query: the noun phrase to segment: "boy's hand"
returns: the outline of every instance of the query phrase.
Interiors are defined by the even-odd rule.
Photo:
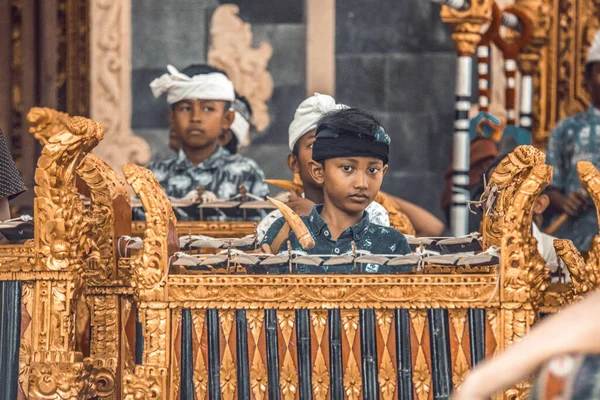
[[[562,208],[564,212],[573,217],[579,216],[588,203],[588,198],[587,193],[580,191],[574,191],[565,196],[562,204]]]
[[[315,204],[311,201],[298,195],[296,192],[292,191],[290,193],[290,199],[286,204],[295,212],[301,216],[309,216],[312,209]]]

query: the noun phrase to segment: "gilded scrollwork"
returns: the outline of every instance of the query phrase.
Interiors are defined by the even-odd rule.
[[[47,352],[34,355],[35,358],[42,358],[42,360],[32,362],[29,380],[29,398],[39,400],[57,399],[66,400],[76,400],[93,396],[95,391],[90,379],[92,371],[92,365],[90,361],[81,359],[81,354],[77,353]]]
[[[164,191],[150,170],[129,163],[122,168],[127,182],[132,186],[142,203],[147,221],[144,236],[144,241],[142,253],[132,259],[132,267],[134,279],[134,284],[139,294],[160,290],[164,283],[168,273],[168,235],[174,231],[177,221]]]
[[[539,306],[543,300],[542,296],[549,283],[549,269],[545,265],[545,261],[539,253],[537,246],[537,241],[533,236],[531,228],[533,211],[536,199],[551,180],[552,167],[545,165],[537,165],[531,171],[514,193],[507,210],[503,228],[504,234],[501,241],[502,245],[501,270],[501,282],[503,289],[501,297],[503,301],[529,302],[535,306]]]
[[[545,154],[531,146],[519,146],[504,158],[493,171],[487,184],[490,189],[491,196],[495,196],[495,201],[490,202],[490,208],[484,210],[484,215],[482,223],[482,245],[484,249],[494,246],[500,247],[504,224],[508,209],[512,203],[516,192],[523,182],[529,175],[534,166],[545,164]]]
[[[124,389],[123,387],[124,400],[131,400],[146,399],[159,400],[166,399],[166,392],[165,394],[167,370],[166,368],[161,368],[138,365],[135,370],[135,374],[129,374],[124,376]]]

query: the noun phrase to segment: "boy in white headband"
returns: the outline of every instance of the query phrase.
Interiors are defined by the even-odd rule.
[[[235,99],[233,84],[221,70],[205,65],[192,65],[179,72],[175,67],[168,65],[168,72],[152,82],[150,86],[155,98],[167,93],[167,100],[171,107],[169,118],[171,130],[177,138],[181,146],[176,156],[163,160],[151,162],[148,166],[154,173],[168,195],[173,198],[182,198],[200,187],[214,194],[217,198],[227,200],[238,194],[240,185],[244,186],[251,195],[265,197],[268,193],[268,188],[264,180],[264,174],[254,161],[228,153],[220,146],[219,139],[224,132],[228,132],[234,122],[235,114],[230,105]],[[197,219],[199,214],[196,206],[176,210],[179,219]]]
[[[592,162],[596,168],[600,167],[600,30],[595,35],[586,59],[585,81],[592,102],[586,111],[564,119],[558,123],[556,127],[551,133],[547,149],[547,164],[553,166],[553,179],[547,190],[550,201],[550,209],[558,214],[566,213],[569,217],[556,234],[560,238],[570,239],[580,251],[588,251],[594,235],[598,233],[598,224],[595,210],[588,196],[582,188],[577,171],[577,161],[584,160]]]

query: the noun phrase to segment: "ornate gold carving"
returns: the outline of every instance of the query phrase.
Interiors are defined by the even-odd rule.
[[[418,400],[427,400],[431,391],[432,383],[431,373],[427,361],[425,357],[425,353],[423,348],[425,336],[425,324],[427,320],[427,315],[425,310],[410,310],[409,313],[416,338],[418,347],[416,357],[414,357],[413,368],[413,381],[415,393]]]
[[[343,334],[347,340],[348,354],[344,370],[343,382],[344,384],[345,398],[358,400],[360,397],[362,389],[362,382],[361,375],[357,358],[354,352],[355,341],[357,340],[357,336],[359,323],[359,316],[357,310],[341,310],[341,319]]]
[[[160,368],[147,366],[137,365],[135,369],[135,374],[129,374],[124,377],[124,399],[129,400],[148,399],[159,400],[166,399],[166,394],[165,392],[167,372],[166,368]]]
[[[394,197],[386,193],[380,191],[376,196],[375,201],[382,205],[388,213],[390,222],[390,225],[402,233],[415,236],[416,232],[410,220],[406,214],[402,212],[400,207]]]
[[[180,367],[181,353],[181,347],[178,355],[176,351],[172,351],[170,374],[170,398],[174,399],[178,399],[180,395],[181,373]],[[172,310],[172,314],[171,335],[170,333],[171,343],[177,340],[178,336],[181,337],[180,328],[181,330],[182,310],[180,309]]]
[[[35,192],[37,196],[35,203],[36,238],[39,242],[41,263],[49,270],[71,270],[81,274],[84,262],[83,258],[91,244],[87,235],[91,228],[90,222],[85,216],[75,185],[75,170],[81,160],[102,138],[104,133],[102,125],[81,117],[72,117],[67,124],[67,130],[55,136],[50,137],[39,159],[35,177],[36,185]],[[30,114],[31,120],[36,116]]]
[[[600,281],[600,234],[594,237],[586,260],[580,254],[571,241],[567,240],[555,240],[554,244],[557,254],[565,263],[570,273],[572,282],[571,293],[575,298],[579,298],[588,292],[596,288]],[[577,163],[578,173],[583,186],[586,189],[594,203],[598,215],[600,215],[600,174],[593,164],[587,161],[581,161]]]
[[[264,311],[255,309],[254,310],[248,309],[246,313],[247,317],[249,333],[249,344],[252,343],[251,350],[254,354],[248,356],[251,360],[250,375],[250,383],[253,396],[257,399],[266,399],[267,383],[268,377],[266,367],[259,350],[261,334],[263,330],[264,316]]]
[[[81,353],[67,352],[40,352],[34,354],[34,361],[32,362],[29,383],[29,398],[34,399],[46,400],[51,398],[56,399],[64,399],[75,400],[90,397],[95,394],[90,384],[90,378],[92,366],[89,360],[81,360]]]
[[[481,37],[482,26],[491,21],[491,0],[477,0],[471,2],[469,8],[464,11],[456,10],[447,6],[443,6],[440,15],[443,21],[452,26],[452,38],[456,46],[458,55],[469,56],[475,53],[476,47],[480,41]]]
[[[516,192],[526,178],[534,167],[545,163],[545,155],[540,151],[530,146],[519,146],[502,160],[494,170],[491,175],[488,183],[489,187],[497,189],[496,199],[492,206],[484,215],[482,223],[482,245],[484,249],[494,246],[500,247],[502,235],[508,208],[512,203]]]
[[[280,385],[282,394],[284,399],[295,399],[298,388],[298,373],[292,354],[296,344],[292,342],[294,329],[294,324],[295,320],[293,311],[284,311],[277,313],[278,324],[283,338],[283,346],[284,350],[282,355],[283,361],[280,378]]]
[[[91,84],[90,111],[92,118],[103,123],[106,128],[107,135],[105,140],[99,145],[95,152],[116,170],[120,170],[125,163],[135,163],[144,164],[148,162],[151,154],[148,143],[141,138],[134,135],[130,128],[131,112],[131,27],[131,8],[130,1],[104,0],[91,0],[90,5],[90,80]]]
[[[550,35],[549,37],[551,23],[550,8],[550,2],[547,0],[518,0],[513,7],[527,16],[532,23],[533,30],[532,35],[528,43],[518,57],[519,68],[524,75],[533,75],[534,72],[539,69],[540,55],[543,48],[547,46],[550,41]]]
[[[535,306],[541,305],[543,292],[548,288],[550,270],[545,267],[545,261],[537,249],[537,241],[532,235],[531,227],[532,219],[532,211],[538,196],[551,180],[552,167],[545,165],[536,165],[515,192],[505,218],[504,234],[502,238],[501,277],[502,290],[501,299],[505,301],[530,302]]]
[[[29,131],[43,146],[47,145],[50,138],[59,134],[67,130],[67,126],[69,118],[68,114],[48,108],[33,107],[28,114]]]
[[[259,132],[264,132],[270,123],[270,119],[266,102],[270,99],[273,89],[273,81],[271,75],[267,70],[267,65],[272,55],[272,46],[263,41],[257,49],[252,46],[252,34],[250,25],[242,21],[238,16],[239,10],[238,6],[231,4],[225,4],[218,7],[213,13],[210,30],[211,38],[211,46],[208,53],[208,63],[224,70],[232,81],[238,93],[248,98],[253,110],[253,124]]]
[[[142,308],[139,315],[145,339],[144,340],[143,364],[150,366],[155,366],[166,367],[168,359],[167,332],[167,326],[169,326],[170,310],[163,308]]]
[[[177,226],[177,234],[179,237],[187,235],[206,235],[215,238],[239,238],[255,233],[256,222],[226,222],[192,221],[178,221]],[[146,221],[132,221],[132,235],[142,237],[146,228]]]
[[[450,321],[455,332],[458,344],[455,356],[453,353],[453,365],[452,369],[453,371],[452,378],[454,387],[457,388],[464,380],[469,369],[469,365],[467,360],[467,356],[463,347],[463,340],[466,326],[467,314],[467,310],[449,310],[449,315]]]
[[[235,320],[235,310],[228,310],[219,312],[220,327],[223,333],[224,341],[225,339],[223,354],[221,359],[220,380],[221,393],[224,399],[234,399],[236,393],[237,383],[236,366],[234,360],[233,351],[231,347],[230,338],[232,334]]]
[[[324,355],[324,350],[327,345],[324,339],[325,329],[327,325],[327,310],[315,310],[310,312],[311,324],[315,335],[316,353],[313,363],[312,381],[313,397],[318,400],[323,400],[327,398],[329,388],[330,376]]]
[[[200,399],[204,399],[208,392],[208,372],[204,360],[204,356],[201,351],[196,356],[193,375],[194,386],[196,398]],[[199,342],[202,337],[204,332],[205,316],[205,310],[192,310],[192,323]]]
[[[147,226],[144,235],[143,250],[140,255],[132,259],[132,263],[135,287],[139,294],[149,295],[154,291],[160,291],[168,272],[168,252],[167,237],[170,230],[176,226],[176,219],[167,197],[159,183],[150,170],[131,164],[123,166],[124,175],[127,181],[132,187],[142,202],[146,216]]]
[[[362,275],[335,276],[319,275],[264,276],[242,275],[238,276],[232,275],[227,276],[173,275],[168,277],[169,300],[172,305],[179,303],[191,308],[218,308],[222,309],[251,308],[257,307],[279,309],[310,308],[413,308],[417,307],[452,308],[491,307],[498,306],[498,297],[496,293],[497,275],[457,275],[366,276]]]
[[[90,296],[91,308],[91,315],[92,337],[90,351],[90,355],[94,361],[94,374],[95,385],[99,393],[100,397],[106,398],[114,392],[116,383],[115,381],[118,368],[120,351],[119,346],[121,340],[118,323],[119,316],[118,307],[119,298],[115,295],[109,295],[107,296]]]
[[[393,327],[394,316],[392,310],[383,310],[381,311],[376,311],[376,322],[382,337],[383,348],[381,351],[382,354],[380,363],[378,369],[378,379],[381,396],[385,400],[394,398],[396,387],[396,369],[392,360],[392,355],[390,352],[391,340],[391,334]]]

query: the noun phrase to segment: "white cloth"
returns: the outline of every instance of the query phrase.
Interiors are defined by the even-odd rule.
[[[167,103],[173,104],[183,100],[210,100],[233,101],[235,98],[235,94],[233,84],[224,74],[216,72],[205,74],[201,74],[190,77],[180,72],[173,65],[167,65],[168,72],[153,80],[150,84],[154,97],[157,98],[167,92]]]
[[[237,139],[240,146],[245,143],[248,137],[250,129],[250,123],[242,114],[235,110],[235,117],[230,129]]]
[[[588,53],[586,59],[586,64],[596,62],[600,62],[600,30],[598,30],[595,34],[593,38],[592,42],[588,50]]]
[[[553,242],[556,238],[541,231],[539,229],[535,223],[532,223],[532,234],[537,240],[537,245],[540,255],[545,259],[547,268],[550,268],[552,273],[556,273],[560,268],[566,276],[566,281],[570,282],[570,275],[564,264],[556,254]]]
[[[304,100],[297,108],[292,122],[289,127],[289,145],[290,151],[293,151],[294,146],[299,139],[307,132],[317,127],[317,123],[322,116],[328,112],[345,108],[348,107],[342,104],[336,104],[335,100],[332,96],[315,93],[314,95]]]
[[[374,224],[389,227],[390,225],[389,217],[387,212],[383,206],[376,202],[372,202],[366,209],[369,215],[369,221]],[[268,230],[274,222],[283,216],[279,210],[274,210],[265,217],[259,224],[256,229],[258,243],[261,243]]]

